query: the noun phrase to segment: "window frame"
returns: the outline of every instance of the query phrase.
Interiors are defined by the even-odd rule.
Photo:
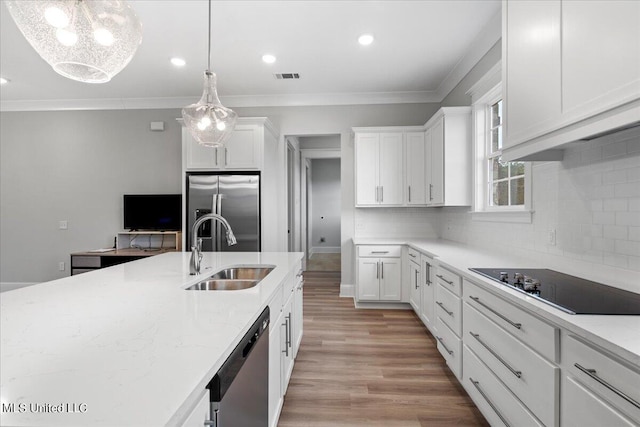
[[[492,151],[489,138],[491,126],[491,106],[503,98],[502,93],[502,85],[500,75],[500,64],[498,64],[467,92],[472,96],[473,139],[474,167],[473,176],[474,198],[471,212],[473,221],[491,221],[532,223],[532,197],[531,178],[532,172],[531,162],[524,162],[524,205],[496,206],[491,203],[492,194],[490,188],[492,184],[489,168],[489,154],[498,153]],[[503,108],[503,125],[506,120]]]

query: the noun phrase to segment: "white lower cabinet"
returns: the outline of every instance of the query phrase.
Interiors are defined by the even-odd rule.
[[[401,246],[386,246],[365,245],[357,247],[358,258],[357,261],[356,293],[358,301],[394,301],[396,302],[401,300],[401,281],[402,277]]]
[[[567,334],[562,341],[563,368],[564,372],[562,385],[561,408],[563,426],[640,426],[640,373],[636,368],[632,368],[615,360],[599,349],[571,335]]]
[[[421,286],[422,290],[421,299],[422,297],[420,316],[421,319],[427,328],[433,333],[437,332],[435,312],[435,287],[436,287],[434,279],[435,275],[435,265],[433,259],[423,253],[421,256],[421,278],[422,282]]]
[[[422,293],[422,284],[420,266],[420,254],[412,248],[408,248],[408,262],[406,263],[406,267],[409,280],[409,302],[416,314],[420,316],[422,301],[421,295]]]
[[[492,426],[544,427],[544,426],[527,408],[519,399],[512,394],[509,390],[465,344],[462,357],[464,376],[462,383],[464,387],[477,406]]]
[[[299,264],[295,270],[290,273],[272,299],[269,305],[271,312],[271,320],[269,336],[269,427],[276,427],[280,414],[291,375],[293,370],[297,349],[295,343],[302,340],[302,284],[301,265]]]
[[[436,335],[438,349],[447,362],[447,364],[459,380],[462,378],[462,341],[461,337],[462,327],[462,303],[460,297],[455,292],[459,292],[460,286],[461,278],[453,273],[439,266],[436,276],[437,280],[435,287],[435,303],[436,327],[437,331]]]
[[[192,411],[187,417],[185,421],[180,427],[202,427],[206,425],[205,422],[211,420],[210,413],[210,393],[208,389],[205,389],[202,394],[197,403],[195,407]]]

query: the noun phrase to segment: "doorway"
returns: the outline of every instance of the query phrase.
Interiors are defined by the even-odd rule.
[[[288,198],[287,202],[288,212],[288,244],[289,250],[305,252],[304,267],[305,271],[341,271],[341,250],[340,207],[341,203],[340,156],[340,135],[311,136],[307,135],[287,136],[287,188]]]

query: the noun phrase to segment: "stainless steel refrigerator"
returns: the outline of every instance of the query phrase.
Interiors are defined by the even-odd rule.
[[[202,251],[260,251],[260,174],[217,174],[189,173],[187,177],[187,231],[188,235],[187,244],[187,251],[193,244],[192,228],[197,218],[208,213],[216,213],[224,217],[229,223],[237,240],[237,244],[233,246],[228,246],[225,236],[225,231],[219,222],[207,221],[200,226],[198,235],[203,238]]]

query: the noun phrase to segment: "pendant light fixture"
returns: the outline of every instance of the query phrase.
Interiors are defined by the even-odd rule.
[[[223,106],[218,97],[216,86],[216,75],[211,70],[211,0],[209,0],[209,7],[208,58],[207,69],[204,73],[204,88],[202,97],[197,103],[186,106],[182,110],[182,115],[185,125],[193,137],[200,145],[212,147],[218,147],[223,145],[231,136],[237,120],[237,114],[232,110]]]
[[[70,79],[87,83],[104,83],[109,81],[130,62],[142,40],[142,26],[131,6],[123,0],[4,0],[11,16],[26,39],[41,57],[58,73]]]

